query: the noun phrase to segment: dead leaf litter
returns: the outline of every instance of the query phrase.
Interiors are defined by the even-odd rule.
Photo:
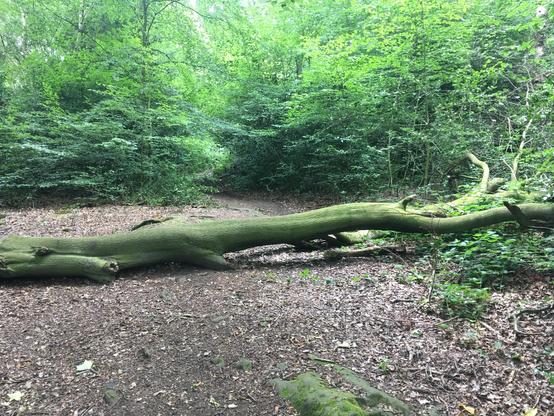
[[[554,414],[554,389],[547,379],[553,375],[554,335],[551,320],[540,316],[521,316],[519,328],[534,335],[516,336],[510,316],[521,308],[539,304],[546,294],[552,295],[552,283],[538,279],[493,295],[493,305],[481,321],[445,320],[426,308],[427,286],[406,279],[416,266],[409,256],[400,264],[396,257],[347,258],[332,262],[324,259],[322,251],[300,252],[282,245],[255,248],[227,255],[237,268],[223,273],[179,264],[168,264],[126,272],[110,285],[98,285],[79,278],[3,281],[0,286],[0,415],[186,415],[195,416],[238,415],[296,415],[295,411],[274,393],[270,381],[277,377],[288,379],[314,368],[335,386],[342,383],[334,374],[309,359],[312,354],[354,370],[374,386],[400,398],[422,412],[432,408],[439,415],[462,415],[466,414],[501,415]],[[97,235],[126,230],[146,219],[179,216],[195,221],[210,218],[233,218],[296,211],[300,206],[259,198],[245,201],[228,195],[218,198],[223,207],[174,207],[108,206],[85,208],[43,208],[0,211],[5,216],[0,235],[68,236]]]

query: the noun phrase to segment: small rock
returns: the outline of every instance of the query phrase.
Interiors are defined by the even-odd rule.
[[[160,293],[160,297],[165,301],[170,301],[174,300],[175,296],[176,295],[172,292],[168,290],[164,290]]]
[[[336,345],[336,348],[341,348],[345,349],[354,348],[358,345],[354,342],[352,342],[348,340],[346,340],[342,342],[338,342]]]
[[[139,349],[139,356],[144,359],[146,359],[146,360],[151,358],[151,353],[145,348],[143,347]]]
[[[211,322],[216,324],[222,322],[226,319],[226,316],[220,315],[219,316],[215,316],[211,318]]]
[[[281,371],[285,371],[288,367],[289,366],[287,362],[281,362],[277,364],[276,363],[276,368]]]

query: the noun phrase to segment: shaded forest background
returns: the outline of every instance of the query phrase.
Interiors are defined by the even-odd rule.
[[[552,2],[479,0],[291,1],[115,0],[1,0],[0,5],[0,198],[3,205],[20,205],[45,197],[82,197],[89,200],[160,204],[197,202],[204,193],[220,185],[236,190],[282,190],[358,199],[417,187],[420,194],[451,193],[479,180],[480,172],[452,164],[468,149],[490,163],[493,176],[509,178],[513,158],[521,152],[519,180],[510,184],[552,196],[554,179],[553,118],[554,100],[552,74],[554,68]]]

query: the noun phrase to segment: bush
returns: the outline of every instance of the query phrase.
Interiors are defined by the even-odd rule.
[[[490,299],[489,288],[478,289],[469,285],[446,282],[438,285],[436,294],[439,299],[442,310],[445,315],[449,317],[456,316],[469,319],[478,319],[484,312]]]
[[[197,200],[207,188],[207,180],[226,163],[227,155],[210,137],[191,137],[183,127],[176,129],[166,110],[141,111],[139,106],[134,103],[108,99],[87,111],[71,114],[58,109],[38,112],[24,112],[10,118],[6,117],[0,128],[0,152],[4,155],[0,170],[0,199],[5,204],[17,205],[36,198],[54,197],[65,198],[79,197],[101,201],[145,202],[154,204],[187,203]]]
[[[490,286],[501,287],[517,272],[527,268],[542,271],[554,270],[554,236],[546,236],[536,232],[522,232],[506,227],[497,229],[491,229],[471,234],[467,234],[446,242],[446,247],[442,251],[443,261],[455,265],[458,276],[458,281],[473,287],[486,287]]]
[[[529,154],[525,160],[533,169],[530,173],[530,177],[528,181],[528,186],[530,189],[539,193],[544,201],[549,201],[554,202],[554,146],[545,150]]]

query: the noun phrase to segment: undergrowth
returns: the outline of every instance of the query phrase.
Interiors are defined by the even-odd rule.
[[[479,318],[487,309],[492,292],[504,290],[512,285],[520,283],[529,275],[536,273],[548,275],[554,272],[554,235],[547,230],[523,230],[514,225],[504,225],[498,227],[466,233],[435,236],[430,240],[428,236],[422,236],[390,232],[380,234],[378,238],[371,240],[373,244],[395,244],[413,246],[420,257],[418,261],[420,271],[414,272],[414,278],[407,280],[420,282],[426,281],[429,286],[429,300],[435,302],[443,316],[447,318],[458,317],[474,320]]]

